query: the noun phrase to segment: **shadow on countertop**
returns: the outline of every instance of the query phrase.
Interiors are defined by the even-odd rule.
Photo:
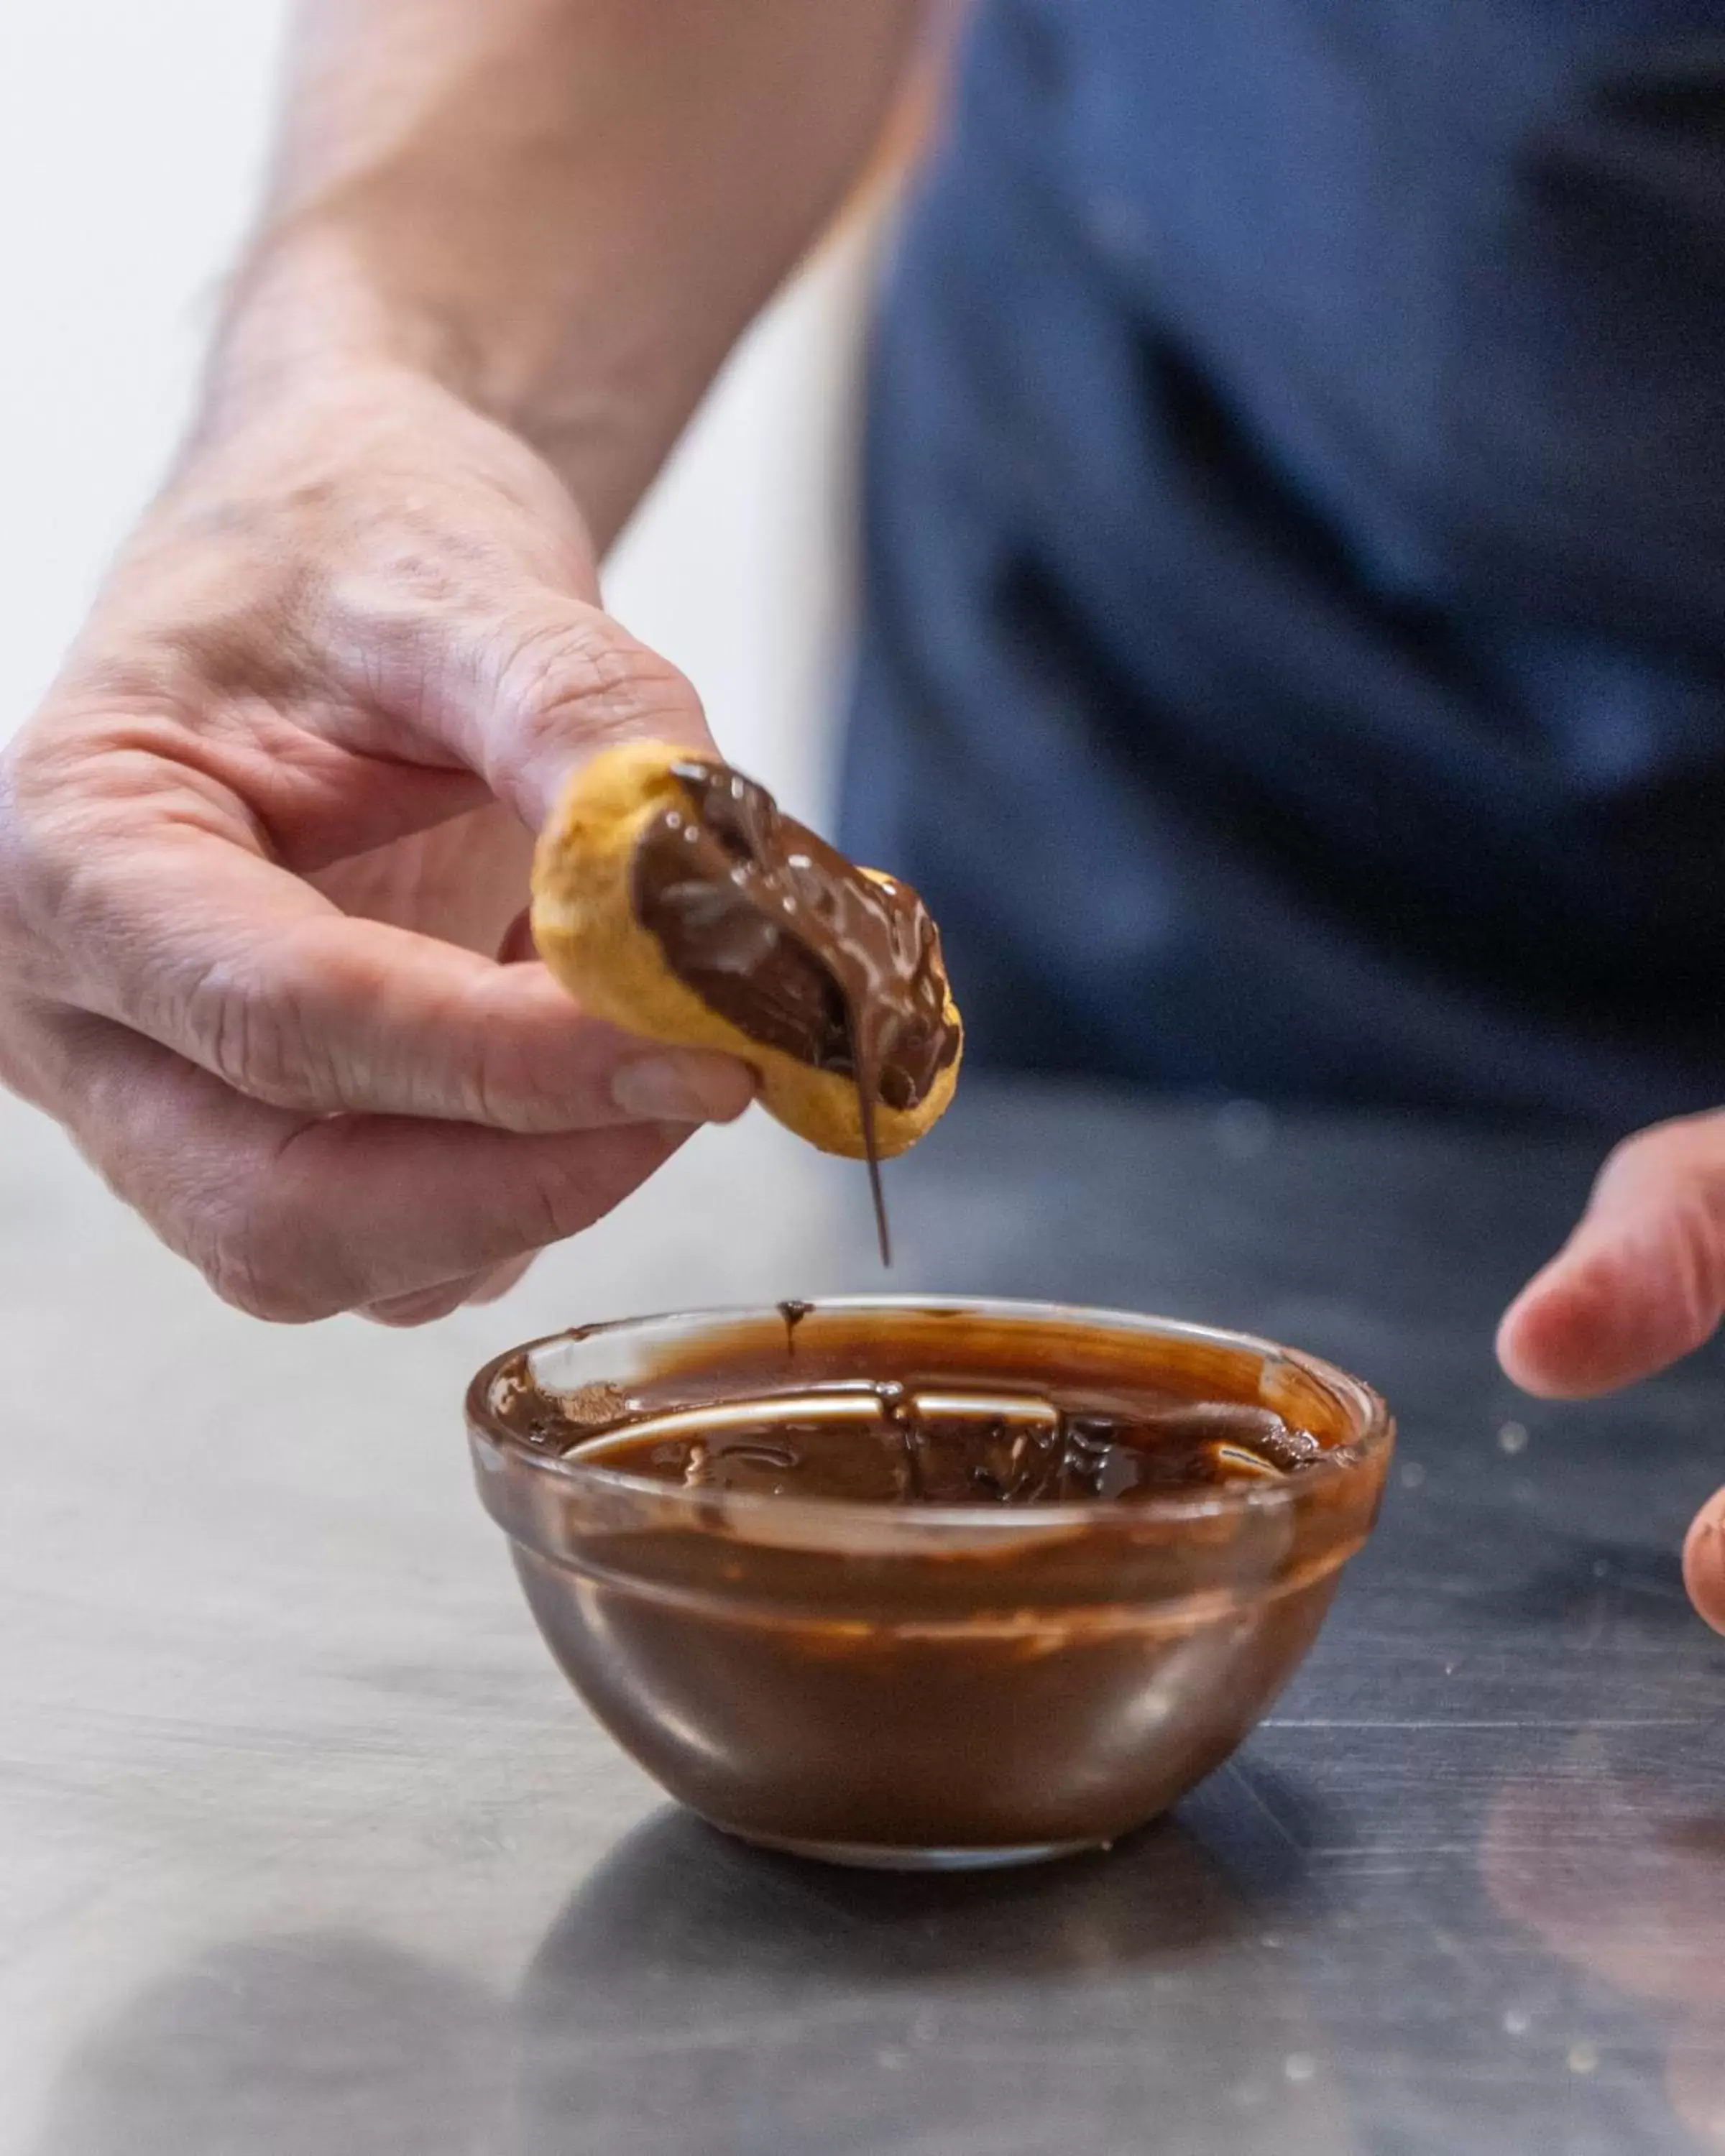
[[[960,1877],[863,1876],[767,1856],[729,1843],[685,1815],[666,1815],[637,1831],[576,1897],[547,1939],[520,1993],[512,2156],[548,2156],[584,2145],[615,2156],[757,2156],[783,2149],[840,2156],[975,2148],[998,2156],[1137,2148],[1153,2116],[1160,2146],[1240,2156],[1305,2149],[1276,2102],[1286,2055],[1322,2049],[1276,1956],[1259,1938],[1279,1893],[1274,1881],[1247,1885],[1177,1818],[1157,1825],[1112,1852],[1037,1871]],[[1344,2153],[1350,2144],[1332,2114],[1312,2148]]]
[[[926,1878],[849,1873],[750,1851],[670,1810],[633,1832],[574,1893],[549,1930],[511,2002],[393,1946],[331,1933],[259,1939],[219,1948],[150,1991],[80,2046],[62,2073],[34,2156],[756,2156],[969,2148],[1003,2156],[1126,2149],[1153,2114],[1175,2148],[1202,2144],[1218,2156],[1350,2148],[1334,2114],[1317,2138],[1290,2137],[1283,2059],[1323,2048],[1259,1932],[1276,1902],[1275,1881],[1246,1882],[1177,1820],[1161,1823],[1109,1854],[1018,1873]],[[1328,2113],[1322,2066],[1314,2061],[1301,2117]]]

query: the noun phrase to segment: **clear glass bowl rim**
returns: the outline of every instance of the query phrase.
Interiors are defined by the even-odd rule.
[[[1060,1322],[1218,1347],[1294,1366],[1340,1399],[1358,1424],[1343,1451],[1282,1481],[1228,1483],[1186,1495],[1158,1496],[1126,1506],[1106,1500],[1044,1506],[900,1506],[814,1497],[726,1492],[721,1510],[733,1534],[752,1517],[769,1517],[786,1527],[799,1517],[835,1532],[843,1523],[912,1539],[939,1532],[1018,1538],[1234,1516],[1292,1507],[1342,1479],[1370,1473],[1394,1443],[1395,1424],[1385,1401],[1372,1386],[1322,1358],[1245,1332],[1142,1312],[1037,1300],[945,1295],[885,1294],[816,1297],[805,1305],[811,1314],[963,1312],[1007,1322]],[[685,1512],[690,1527],[717,1522],[711,1494],[587,1463],[571,1455],[539,1451],[501,1423],[490,1407],[491,1389],[506,1364],[567,1339],[593,1340],[673,1325],[692,1332],[777,1320],[783,1306],[768,1303],[643,1315],[571,1327],[515,1345],[494,1356],[471,1379],[465,1402],[469,1430],[521,1467],[593,1496],[648,1502],[662,1518]]]

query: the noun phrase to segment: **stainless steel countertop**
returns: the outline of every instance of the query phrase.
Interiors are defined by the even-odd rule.
[[[457,1410],[470,1368],[509,1340],[600,1314],[875,1285],[858,1182],[760,1122],[701,1139],[651,1192],[495,1308],[411,1336],[357,1325],[272,1332],[221,1310],[100,1192],[36,1118],[0,1106],[0,1309],[8,1401],[0,1607],[0,2149],[8,2156],[1639,2156],[1725,2147],[1725,1650],[1686,1611],[1676,1553],[1689,1511],[1725,1474],[1725,1364],[1712,1356],[1625,1400],[1580,1409],[1518,1401],[1489,1358],[1497,1307],[1557,1235],[1587,1181],[1585,1147],[1380,1123],[1155,1111],[1086,1096],[968,1088],[946,1131],[891,1175],[903,1287],[1066,1296],[1245,1324],[1337,1357],[1384,1388],[1404,1431],[1389,1509],[1310,1664],[1240,1757],[1168,1820],[1109,1856],[1011,1876],[932,1882],[844,1875],[743,1851],[672,1811],[575,1706],[539,1645],[470,1483]]]

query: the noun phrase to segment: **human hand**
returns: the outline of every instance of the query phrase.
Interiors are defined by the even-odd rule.
[[[1584,1218],[1563,1250],[1526,1287],[1502,1322],[1497,1350],[1506,1372],[1528,1392],[1551,1398],[1580,1398],[1609,1391],[1652,1373],[1704,1343],[1725,1315],[1725,1111],[1668,1122],[1638,1134],[1613,1151],[1601,1171]],[[1704,1507],[1689,1531],[1684,1553],[1685,1583],[1700,1614],[1725,1633],[1725,1489]]]
[[[725,1056],[662,1050],[583,1019],[537,963],[518,963],[531,839],[561,780],[587,753],[636,733],[707,744],[703,713],[689,683],[603,613],[588,536],[563,485],[523,442],[421,377],[382,368],[307,393],[196,449],[127,550],[46,706],[0,760],[0,1078],[58,1118],[112,1186],[228,1300],[261,1317],[296,1322],[356,1309],[393,1322],[418,1322],[506,1286],[535,1250],[589,1225],[661,1164],[697,1122],[740,1115],[752,1094],[751,1074]]]

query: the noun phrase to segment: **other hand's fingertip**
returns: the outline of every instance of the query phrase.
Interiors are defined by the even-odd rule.
[[[1682,1553],[1684,1585],[1698,1614],[1712,1630],[1725,1635],[1725,1490],[1719,1491],[1701,1508],[1687,1532]]]
[[[1520,1292],[1499,1323],[1495,1348],[1501,1368],[1519,1389],[1535,1397],[1553,1399],[1582,1397],[1597,1387],[1598,1335],[1590,1296],[1578,1292],[1555,1265],[1541,1273]]]
[[[1515,1383],[1538,1396],[1568,1399],[1591,1397],[1630,1384],[1666,1368],[1698,1346],[1712,1327],[1700,1322],[1685,1283],[1680,1255],[1666,1237],[1654,1233],[1604,1234],[1584,1226],[1570,1245],[1524,1289],[1502,1321],[1498,1337],[1499,1359]]]

